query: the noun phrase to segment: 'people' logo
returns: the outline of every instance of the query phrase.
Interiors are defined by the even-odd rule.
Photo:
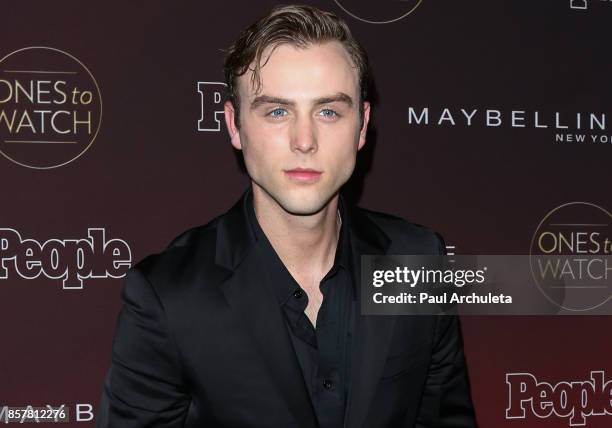
[[[570,8],[573,9],[577,9],[586,10],[588,7],[587,0],[570,0]]]
[[[534,416],[541,419],[548,418],[554,415],[559,418],[568,419],[568,426],[586,426],[586,417],[612,415],[612,380],[605,381],[605,371],[590,371],[590,380],[562,381],[554,385],[547,382],[538,382],[535,376],[529,373],[506,373],[506,381],[508,388],[508,407],[506,411],[506,419],[525,419],[529,413]]]
[[[0,279],[8,279],[12,274],[25,279],[35,279],[41,275],[49,279],[62,279],[63,289],[83,289],[83,279],[122,278],[131,266],[132,258],[131,249],[123,239],[115,239],[107,240],[105,228],[88,228],[88,238],[72,239],[51,239],[45,242],[39,242],[33,239],[23,239],[18,231],[10,228],[0,228]]]
[[[197,82],[197,90],[200,95],[200,103],[201,109],[200,118],[198,121],[198,131],[202,131],[217,132],[221,130],[221,123],[224,113],[224,109],[223,104],[224,98],[223,94],[225,90],[226,86],[224,83],[218,82]]]

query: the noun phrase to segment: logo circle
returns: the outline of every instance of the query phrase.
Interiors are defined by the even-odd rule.
[[[551,303],[564,310],[574,312],[581,312],[593,310],[607,303],[612,297],[607,276],[607,265],[612,259],[612,214],[601,206],[587,202],[569,202],[554,208],[541,220],[534,232],[530,245],[530,265],[532,276],[539,290]],[[592,267],[593,264],[601,268]]]
[[[0,59],[0,152],[5,158],[18,165],[34,169],[49,169],[61,167],[79,158],[91,147],[99,132],[102,121],[102,98],[99,86],[94,76],[82,62],[71,54],[56,48],[40,46],[19,48]]]
[[[374,2],[357,2],[349,0],[334,0],[337,5],[346,13],[354,18],[366,23],[375,24],[386,24],[398,21],[409,15],[419,7],[423,0],[382,0]]]

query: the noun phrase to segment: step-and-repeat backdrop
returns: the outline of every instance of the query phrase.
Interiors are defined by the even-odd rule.
[[[0,386],[0,403],[4,406],[66,406],[74,426],[93,426],[110,355],[125,271],[144,256],[162,250],[180,231],[204,223],[230,207],[249,183],[223,125],[223,53],[241,29],[276,5],[271,0],[107,2],[12,0],[0,6]],[[573,275],[590,274],[578,257],[610,254],[612,127],[610,43],[612,15],[612,0],[378,0],[319,0],[307,2],[342,16],[371,55],[377,94],[373,125],[349,193],[364,207],[395,214],[435,229],[445,237],[450,254],[576,254],[565,268]],[[590,313],[589,309],[610,303],[610,287],[601,280],[589,307],[576,308],[571,316],[464,316],[462,321],[473,396],[481,427],[612,427],[610,396],[612,385],[612,317]],[[612,276],[612,266],[595,278]]]

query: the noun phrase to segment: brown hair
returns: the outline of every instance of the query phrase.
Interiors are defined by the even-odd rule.
[[[363,120],[363,101],[368,100],[368,84],[370,77],[370,72],[368,58],[364,49],[353,37],[346,23],[334,14],[306,5],[277,6],[267,15],[261,18],[243,31],[226,53],[224,71],[228,92],[228,97],[234,106],[236,126],[239,126],[239,100],[237,88],[237,78],[245,74],[253,62],[252,83],[258,92],[261,85],[260,71],[263,52],[268,46],[273,48],[286,43],[301,48],[305,48],[312,44],[335,40],[341,43],[347,51],[358,72],[360,89],[360,99],[359,106],[360,116]]]

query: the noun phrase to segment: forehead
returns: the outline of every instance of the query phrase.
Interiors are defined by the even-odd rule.
[[[252,68],[238,79],[240,91],[244,98],[251,99],[260,94],[296,99],[309,99],[324,95],[335,94],[339,92],[343,92],[357,98],[358,88],[358,73],[346,49],[338,41],[330,41],[301,48],[288,44],[282,44],[272,48],[268,48],[263,52],[260,71],[261,86],[259,92],[255,92],[255,88],[252,84]]]

